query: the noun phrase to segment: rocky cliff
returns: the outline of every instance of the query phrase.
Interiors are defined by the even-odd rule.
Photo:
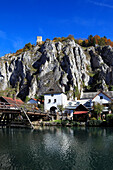
[[[37,45],[29,50],[18,54],[8,54],[0,58],[0,91],[8,91],[9,88],[10,93],[15,91],[16,95],[25,101],[26,96],[31,97],[42,95],[53,83],[58,83],[59,85],[68,96],[72,98],[78,95],[84,90],[92,90],[94,91],[100,89],[107,90],[112,87],[113,83],[113,54],[113,50],[110,46],[100,47],[96,47],[84,48],[75,43],[74,40],[65,40],[67,41],[60,42],[46,41],[41,45]]]

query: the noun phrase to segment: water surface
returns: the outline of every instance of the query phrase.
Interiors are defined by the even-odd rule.
[[[0,129],[0,170],[4,169],[9,170],[66,170],[113,170],[113,128],[84,128],[86,127],[78,128],[73,128],[51,127],[46,127],[44,128],[40,128],[34,131],[26,129]]]

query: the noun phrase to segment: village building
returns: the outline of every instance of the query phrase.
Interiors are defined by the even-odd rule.
[[[5,106],[6,107],[13,108],[11,109],[19,107],[25,103],[22,101],[22,100],[14,98],[13,100],[13,98],[1,96],[0,99],[0,107]]]
[[[77,106],[73,114],[73,120],[76,121],[81,121],[86,122],[89,116],[88,117],[89,109],[84,106],[85,105],[79,104],[81,105]]]
[[[33,98],[32,98],[28,100],[27,104],[38,104],[38,103],[37,99]]]
[[[37,36],[36,44],[37,43],[39,45],[43,44],[42,43],[42,36]]]
[[[104,106],[103,109],[102,114],[101,112],[102,116],[104,113],[105,115],[109,113],[110,112],[109,109],[109,105],[113,99],[113,91],[103,92],[104,91],[101,91],[97,92],[83,92],[81,97],[80,100],[71,101],[67,101],[67,106],[65,108],[65,112],[67,112],[67,113],[70,118],[74,118],[75,120],[75,117],[78,118],[79,116],[83,117],[84,116],[82,112],[78,113],[76,113],[76,116],[75,116],[75,112],[78,107],[79,106],[81,105],[88,109],[88,110],[90,113],[94,110],[93,109],[94,104],[99,103]],[[82,107],[78,108],[81,109],[81,108]],[[78,114],[78,117],[77,115]]]
[[[104,106],[103,111],[103,112],[108,113],[109,111],[109,105],[111,102],[113,98],[113,91],[103,92],[104,91],[101,91],[97,92],[88,92],[86,93],[85,91],[81,97],[80,101],[79,99],[80,104],[82,104],[90,110],[92,110],[95,103],[99,103]]]
[[[56,112],[58,110],[58,106],[61,105],[65,108],[67,104],[67,97],[63,92],[63,90],[57,85],[59,84],[53,84],[44,95],[44,109],[45,111]]]

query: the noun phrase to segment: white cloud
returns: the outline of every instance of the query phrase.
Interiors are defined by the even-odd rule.
[[[113,5],[111,5],[104,3],[97,2],[90,0],[88,0],[88,2],[93,3],[95,5],[103,7],[112,8],[113,8]]]

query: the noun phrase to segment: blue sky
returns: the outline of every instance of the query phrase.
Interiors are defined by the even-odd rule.
[[[47,38],[52,39],[55,37],[66,37],[70,34],[74,35],[75,38],[87,38],[90,34],[95,35],[97,34],[101,36],[105,36],[113,41],[113,0],[56,0],[58,1],[50,0],[0,0],[0,56],[4,55],[11,52],[16,52],[17,49],[23,48],[25,44],[30,42],[35,45],[36,41],[36,36],[42,36],[44,41]]]

